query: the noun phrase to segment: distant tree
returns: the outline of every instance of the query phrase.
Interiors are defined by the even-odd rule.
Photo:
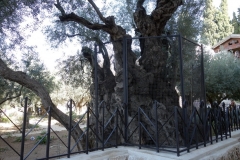
[[[54,78],[51,74],[46,68],[44,64],[40,60],[38,56],[38,53],[34,52],[26,52],[28,53],[23,53],[23,55],[21,59],[22,65],[21,70],[31,77],[35,79],[45,87],[50,94],[54,91],[57,87],[56,83],[54,82]],[[24,88],[23,97],[27,97],[26,96],[31,99],[32,105],[34,105],[34,107],[41,107],[40,98],[34,93],[31,90]]]
[[[1,0],[0,3],[0,50],[10,58],[13,54],[14,55],[11,51],[18,49],[29,48],[27,49],[32,50],[30,46],[26,45],[26,38],[30,37],[31,32],[28,31],[32,31],[36,30],[39,27],[35,24],[41,23],[42,19],[41,19],[36,15],[41,15],[40,11],[46,8],[45,13],[51,9],[53,5],[54,1],[42,0],[41,3],[41,10],[39,6],[39,1],[35,0],[20,0],[22,1],[14,0]],[[27,25],[19,25],[22,23],[27,20],[25,19],[28,19],[28,23],[24,23]],[[25,31],[28,30],[27,34]]]
[[[41,63],[38,57],[38,54],[34,52],[29,52],[23,54],[21,61],[17,63],[18,66],[11,65],[11,67],[17,68],[24,71],[26,74],[37,80],[46,87],[49,93],[51,93],[57,87],[55,83],[54,84],[54,79],[51,75],[49,71],[48,72],[42,62]],[[36,107],[37,104],[41,105],[39,97],[35,95],[32,91],[14,82],[9,81],[0,77],[1,92],[0,93],[0,105],[8,101],[13,106],[18,105],[20,100],[20,96],[22,97],[26,97],[30,98],[32,103],[33,107]]]
[[[216,33],[217,35],[217,41],[219,41],[233,33],[233,27],[230,22],[230,17],[228,15],[228,5],[227,0],[222,0],[219,8],[216,12],[215,19],[215,23],[217,24],[218,28]]]
[[[0,78],[0,94],[1,92],[0,97],[0,108],[2,108],[3,104],[6,102],[12,101],[12,100],[17,98],[21,96],[22,94],[23,87],[13,82]]]
[[[82,54],[82,53],[78,52],[76,55],[72,56],[68,56],[68,58],[63,60],[59,60],[58,63],[59,68],[58,69],[57,75],[60,76],[61,80],[62,80],[58,91],[54,93],[56,97],[52,98],[59,103],[66,103],[70,98],[74,100],[76,104],[77,109],[79,109],[88,102],[90,101],[90,91],[89,86],[91,85],[92,81],[92,66],[89,62]]]
[[[240,85],[239,87],[240,79],[240,71],[239,73],[240,65],[240,61],[230,53],[226,51],[224,51],[217,54],[204,56],[206,57],[210,57],[206,60],[205,65],[205,73],[206,95],[207,99],[212,105],[215,100],[219,105],[223,99],[232,99],[239,100],[240,94]]]
[[[218,27],[215,20],[216,9],[213,5],[213,0],[206,0],[206,4],[205,9],[203,16],[203,24],[201,40],[202,42],[203,43],[207,45],[212,45],[216,44],[218,37],[217,33]]]
[[[233,17],[231,21],[232,26],[233,24],[234,30],[234,34],[240,34],[240,9],[239,7],[237,13],[235,12],[233,12]]]
[[[202,20],[201,18],[198,18],[203,16],[205,4],[205,0],[185,0],[184,5],[180,6],[168,22],[165,28],[165,31],[169,32],[171,34],[179,34],[179,32],[182,36],[195,41],[199,41],[199,36],[201,31],[202,25],[201,25],[203,21]]]

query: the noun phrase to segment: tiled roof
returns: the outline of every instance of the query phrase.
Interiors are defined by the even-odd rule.
[[[216,44],[211,47],[214,49],[222,44],[228,40],[232,38],[240,38],[240,34],[232,34],[226,37],[222,40],[220,41]]]

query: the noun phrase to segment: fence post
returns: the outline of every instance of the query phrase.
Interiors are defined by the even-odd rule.
[[[49,155],[50,143],[50,136],[51,122],[51,117],[52,113],[51,115],[52,110],[50,106],[49,106],[48,121],[47,135],[47,139],[46,154],[46,159],[48,160],[49,159]]]
[[[116,131],[116,135],[115,139],[116,137],[116,143],[115,141],[116,145],[115,147],[117,148],[118,146],[118,119],[119,111],[117,107],[116,116],[116,124],[115,129],[116,127],[115,133]]]
[[[222,110],[223,108],[222,114],[223,112],[224,125],[224,129],[223,127],[224,130],[226,140],[227,138],[227,128],[226,115],[226,111],[225,104],[223,101],[222,106]]]
[[[181,88],[182,102],[182,108],[184,105],[183,103],[185,102],[185,98],[184,85],[184,80],[183,69],[183,65],[182,50],[182,37],[181,35],[177,36],[179,37],[178,39],[179,47],[179,51],[180,65],[180,72],[181,84]]]
[[[105,113],[105,102],[102,103],[103,105],[102,109],[103,107],[102,111],[103,109],[102,113],[103,111],[102,115],[103,113],[102,118],[102,151],[104,151],[104,142],[105,144],[104,140],[105,142],[104,137],[105,124],[104,120],[106,119],[104,119]]]
[[[212,135],[212,111],[213,113],[212,109],[209,109],[209,124],[210,134],[210,138],[211,144],[213,144]]]
[[[218,118],[219,124],[219,130],[221,138],[221,141],[223,141],[223,122],[224,124],[223,119],[223,113],[221,108],[219,106],[218,110],[219,114]]]
[[[201,86],[203,97],[204,104],[205,106],[204,105],[205,112],[205,116],[207,112],[206,99],[206,93],[205,82],[204,67],[204,57],[203,48],[203,44],[201,44]]]
[[[218,106],[216,102],[214,102],[214,117],[215,125],[214,123],[215,127],[215,132],[216,142],[218,142],[218,135],[219,137],[218,128],[218,107],[217,109]]]
[[[127,55],[127,39],[125,36],[123,39],[123,74],[124,78],[123,76],[124,88],[123,87],[124,91],[124,112],[125,122],[124,126],[125,124],[124,137],[125,143],[127,143],[128,137],[128,132],[127,134],[128,130],[128,72],[127,68],[128,68],[127,58],[128,60]]]
[[[94,49],[94,66],[95,66],[94,70],[95,68],[94,73],[94,84],[95,94],[94,92],[95,96],[95,108],[96,122],[95,120],[96,126],[95,128],[96,134],[99,134],[98,127],[98,121],[99,119],[98,106],[99,108],[98,103],[98,69],[97,54],[98,54],[97,51],[97,45],[95,42]],[[98,139],[96,136],[96,148],[98,148]]]
[[[189,132],[188,123],[192,123],[190,122],[188,122],[187,117],[187,103],[185,103],[185,107],[183,108],[184,112],[184,124],[185,128],[184,126],[185,135],[186,137],[185,142],[187,146],[187,152],[190,152],[190,141]]]
[[[237,106],[236,106],[234,107],[233,108],[233,118],[234,130],[238,130],[237,117]]]
[[[187,103],[188,102],[184,101],[182,109],[183,123],[184,128],[183,126],[183,132],[185,136],[185,140],[184,141],[186,147],[187,145],[188,151],[189,153],[189,137],[187,129],[188,129],[187,126],[188,126],[187,123]]]
[[[25,136],[26,123],[27,115],[28,98],[27,96],[24,100],[24,108],[23,117],[23,121],[22,136],[21,149],[20,160],[23,160],[24,158],[24,150]]]
[[[196,129],[195,133],[196,145],[196,149],[198,149],[198,140],[199,142],[198,135],[198,131],[197,127],[198,127],[197,119],[196,115],[197,117],[197,112],[196,114],[197,110],[198,109],[194,108],[194,122]],[[190,145],[191,145],[191,144],[190,143]]]
[[[176,133],[176,138],[177,144],[176,142],[177,148],[177,156],[180,156],[179,145],[179,135],[178,120],[178,111],[176,106],[175,105],[174,112],[175,126],[176,131],[175,129]]]
[[[237,130],[239,130],[240,129],[239,124],[239,116],[238,118],[239,114],[239,107],[238,109],[236,105],[236,116],[237,126]]]
[[[230,111],[228,107],[227,109],[227,125],[229,133],[229,137],[231,138],[231,132],[230,119],[229,113]]]
[[[157,106],[157,101],[154,102],[155,112],[155,122],[156,128],[155,126],[156,132],[155,130],[156,134],[156,151],[159,152],[159,139],[158,135],[159,137],[158,132],[158,119]]]
[[[141,149],[141,126],[140,122],[141,124],[140,119],[140,106],[138,109],[138,119],[139,133],[139,149]]]
[[[88,105],[87,112],[87,125],[86,138],[86,154],[88,154],[89,142],[89,115],[90,109],[88,108],[90,108]]]
[[[70,101],[68,102],[70,102],[69,106],[68,106],[70,110],[69,115],[69,126],[68,130],[69,128],[68,133],[68,148],[67,157],[70,158],[70,154],[71,150],[70,152],[71,142],[71,137],[72,123],[72,104],[73,100],[71,98]]]

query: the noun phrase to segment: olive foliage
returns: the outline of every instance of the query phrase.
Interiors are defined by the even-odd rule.
[[[231,52],[224,51],[220,52],[220,53],[212,55],[206,55],[206,59],[205,66],[205,75],[206,93],[207,99],[212,105],[215,100],[219,105],[223,99],[233,99],[238,100],[240,95],[239,96],[240,90],[239,84],[240,74],[239,70],[240,68],[240,63],[239,59],[234,56]]]

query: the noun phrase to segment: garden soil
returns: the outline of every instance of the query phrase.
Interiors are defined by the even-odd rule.
[[[21,134],[18,130],[14,125],[4,123],[0,123],[0,160],[15,160],[20,159],[21,147]],[[29,133],[25,138],[24,149],[24,157],[28,157],[26,159],[32,160],[35,159],[40,159],[46,157],[46,140],[44,137],[45,133],[46,135],[47,127],[47,121],[40,122],[38,128],[33,129],[30,133],[29,130],[31,129],[26,130],[26,135],[29,131]],[[52,156],[56,156],[65,154],[66,155],[61,157],[66,157],[67,152],[68,136],[68,131],[63,127],[55,121],[53,120],[51,126],[53,130],[50,135],[51,139],[50,144],[49,155]],[[73,139],[71,139],[71,148],[73,147],[75,143]],[[41,138],[43,138],[42,144],[36,145]],[[75,152],[77,151],[76,147],[70,152]],[[59,157],[55,158],[52,159],[59,159]]]

